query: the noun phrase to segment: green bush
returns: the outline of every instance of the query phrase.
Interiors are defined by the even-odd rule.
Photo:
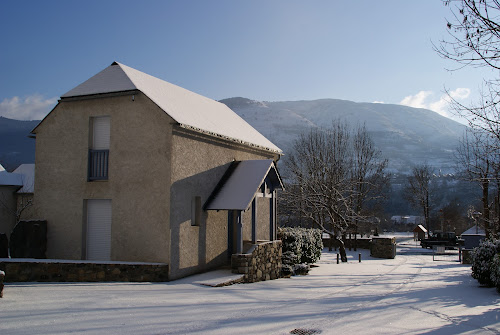
[[[302,246],[301,263],[313,264],[319,260],[321,256],[321,252],[323,248],[322,238],[322,234],[321,230],[317,229],[303,229],[302,234],[303,241]]]
[[[321,230],[317,229],[293,228],[279,228],[278,233],[278,238],[282,240],[282,275],[305,274],[308,272],[309,268],[308,264],[312,264],[319,260],[323,246],[322,241],[322,235]]]
[[[496,286],[497,291],[500,293],[500,253],[497,253],[494,257],[491,266],[490,270],[491,272],[490,278],[493,285]]]
[[[494,269],[494,264],[495,256],[500,253],[500,240],[483,240],[478,247],[474,248],[471,254],[472,277],[478,280],[481,285],[492,286],[496,286],[495,280],[497,280],[496,273],[496,269]]]

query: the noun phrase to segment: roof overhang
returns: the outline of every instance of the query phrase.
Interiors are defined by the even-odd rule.
[[[283,189],[283,184],[279,173],[273,160],[248,160],[246,161],[236,161],[231,164],[223,177],[208,199],[204,206],[204,210],[239,210],[244,211],[248,209],[264,181],[270,186],[271,190],[278,189]]]
[[[10,173],[6,171],[1,171],[0,174],[0,186],[11,186],[16,188],[16,190],[22,188],[23,186],[23,177],[21,174],[15,173]]]

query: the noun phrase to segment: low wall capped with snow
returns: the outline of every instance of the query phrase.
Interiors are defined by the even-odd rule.
[[[282,242],[279,240],[267,242],[253,246],[247,254],[233,254],[231,259],[232,271],[234,273],[244,274],[243,281],[248,283],[275,279],[279,278],[281,269]]]
[[[0,259],[0,270],[5,271],[5,282],[111,282],[162,282],[168,280],[168,265],[161,263],[147,264],[149,263],[130,263],[108,262],[98,263],[87,261],[42,260],[12,259]]]
[[[396,256],[396,238],[394,237],[390,238],[374,237],[372,239],[370,250],[370,256],[378,258],[394,259]]]

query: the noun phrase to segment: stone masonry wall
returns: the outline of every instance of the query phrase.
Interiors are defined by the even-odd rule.
[[[253,246],[247,254],[234,254],[231,261],[233,273],[237,273],[244,274],[243,282],[248,283],[275,279],[279,278],[281,269],[282,242],[280,240],[276,240],[256,245]]]
[[[32,281],[41,282],[107,282],[111,281],[132,282],[159,282],[168,281],[168,264],[114,263],[96,263],[86,262],[42,261],[36,260],[32,261],[0,260],[0,270],[5,271],[5,282],[28,282]]]
[[[392,259],[396,258],[396,241],[395,237],[391,238],[387,238],[373,237],[370,250],[370,254],[372,257]]]

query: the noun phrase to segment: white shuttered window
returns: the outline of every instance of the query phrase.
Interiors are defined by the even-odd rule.
[[[87,260],[95,260],[106,261],[110,260],[111,252],[111,200],[107,199],[89,199],[87,202],[87,234],[86,238],[87,250]]]
[[[93,132],[92,145],[92,149],[97,150],[109,150],[110,142],[110,116],[104,116],[102,117],[92,117]]]

